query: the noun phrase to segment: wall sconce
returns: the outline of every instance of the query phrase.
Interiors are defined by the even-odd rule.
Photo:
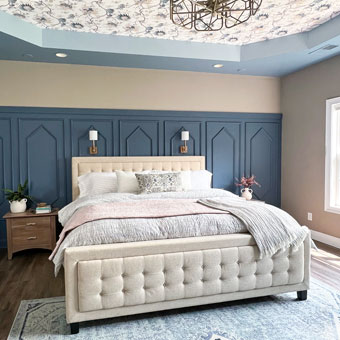
[[[89,147],[89,153],[92,154],[96,154],[98,153],[98,149],[96,145],[95,146],[95,141],[99,140],[98,139],[98,131],[94,130],[89,130],[89,140],[92,141],[92,146]]]
[[[181,134],[181,140],[184,141],[184,145],[180,146],[180,153],[187,153],[188,151],[188,147],[186,143],[189,139],[190,138],[189,135],[189,131],[182,131]]]

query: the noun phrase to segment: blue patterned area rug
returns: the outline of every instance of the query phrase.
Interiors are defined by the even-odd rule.
[[[8,339],[13,340],[43,340],[51,339],[100,340],[104,339],[127,340],[340,340],[340,293],[318,281],[313,280],[307,301],[296,301],[296,293],[289,293],[280,295],[185,309],[163,312],[81,323],[79,335],[70,335],[70,328],[66,323],[64,297],[22,301]]]

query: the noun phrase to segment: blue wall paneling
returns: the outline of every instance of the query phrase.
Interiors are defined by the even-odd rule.
[[[195,155],[201,155],[201,127],[202,123],[195,121],[164,121],[164,129],[165,153],[166,155],[177,156],[182,155],[180,152],[180,146],[185,143],[181,140],[181,131],[189,131],[190,139],[187,143],[188,148],[188,152],[186,155],[190,156]]]
[[[93,129],[98,131],[98,140],[97,144],[98,148],[98,156],[107,156],[112,154],[113,146],[113,125],[111,120],[87,119],[72,119],[71,124],[72,154],[74,155],[85,156],[89,156],[89,135],[88,131]]]
[[[246,137],[245,172],[249,174],[256,174],[256,180],[260,183],[260,187],[254,187],[254,193],[256,198],[279,205],[280,200],[280,189],[277,184],[280,183],[280,171],[281,167],[278,161],[281,157],[281,146],[280,142],[281,138],[281,128],[279,124],[267,123],[261,123],[246,123]]]
[[[0,187],[14,188],[28,177],[30,194],[38,200],[50,203],[57,207],[62,207],[71,201],[71,156],[90,156],[88,150],[90,143],[88,139],[88,131],[93,128],[99,131],[98,156],[145,156],[180,155],[179,148],[182,143],[180,132],[187,129],[190,133],[189,150],[187,155],[206,155],[207,169],[213,172],[213,186],[230,190],[237,193],[239,189],[234,186],[235,178],[244,175],[255,174],[262,187],[254,187],[255,196],[279,207],[280,203],[281,135],[281,114],[200,112],[125,110],[47,108],[0,107]],[[0,192],[0,247],[4,247],[6,243],[5,221],[1,217],[9,210],[9,205],[6,201],[3,192]]]
[[[159,154],[159,121],[143,120],[120,120],[119,123],[120,156],[144,156],[146,155],[155,156]]]
[[[65,204],[67,187],[66,189],[64,146],[64,121],[61,119],[39,119],[19,118],[19,129],[18,133],[19,145],[19,158],[20,180],[22,184],[27,178],[29,181],[29,191],[32,196],[40,201],[47,202],[55,206],[61,206]]]
[[[206,153],[207,169],[214,173],[213,180],[213,186],[219,188],[224,188],[231,191],[235,191],[235,178],[238,178],[240,174],[240,153],[241,123],[212,122],[207,122],[207,148]]]
[[[11,159],[12,154],[11,143],[11,120],[8,118],[0,118],[0,188],[12,188]],[[6,229],[3,220],[1,223],[1,218],[8,208],[8,203],[5,198],[5,194],[1,189],[0,194],[0,247],[5,247],[6,243]]]

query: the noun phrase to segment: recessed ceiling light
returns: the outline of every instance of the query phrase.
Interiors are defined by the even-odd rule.
[[[214,64],[213,67],[216,68],[221,68],[225,66],[222,64]]]
[[[26,53],[21,56],[28,58],[33,58],[33,55],[28,53]]]
[[[334,49],[339,47],[339,45],[328,44],[328,45],[323,46],[315,50],[308,52],[308,54],[319,53],[325,51],[330,51]]]
[[[57,54],[56,52],[56,56],[60,58],[66,58],[68,55],[66,53],[62,53],[58,52]]]
[[[336,48],[340,46],[337,45],[329,44],[325,46],[321,49],[326,50],[331,50]]]

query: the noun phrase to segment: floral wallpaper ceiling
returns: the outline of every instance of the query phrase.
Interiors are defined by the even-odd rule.
[[[198,32],[182,28],[173,24],[169,17],[169,0],[99,0],[95,1],[89,0],[56,0],[32,1],[0,0],[0,10],[11,14],[44,28],[53,29],[141,37],[215,43],[222,43],[242,45],[302,32],[310,30],[340,14],[340,0],[263,0],[262,5],[257,14],[245,23],[231,29],[225,29],[215,32]]]

